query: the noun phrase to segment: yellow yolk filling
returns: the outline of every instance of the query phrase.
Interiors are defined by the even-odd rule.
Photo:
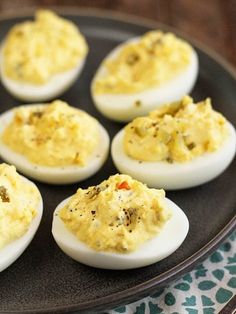
[[[227,121],[220,113],[213,110],[210,99],[194,104],[192,98],[185,96],[181,101],[170,104],[155,110],[145,117],[139,117],[135,119],[125,127],[125,131],[123,143],[126,154],[132,158],[143,161],[158,161],[179,162],[186,162],[205,153],[217,151],[221,146],[227,137],[228,133]]]
[[[84,190],[79,188],[76,193],[60,211],[59,216],[63,221],[68,229],[80,240],[96,251],[104,251],[124,253],[136,250],[140,245],[157,234],[171,215],[171,211],[166,206],[164,202],[165,192],[162,190],[150,189],[145,185],[133,179],[127,175],[117,175],[112,176],[98,185],[90,187]]]
[[[46,166],[61,166],[74,165],[85,166],[98,146],[100,137],[99,132],[99,126],[96,120],[85,112],[75,108],[71,107],[66,103],[58,100],[46,105],[36,105],[22,106],[16,109],[12,120],[2,134],[2,142],[14,151],[23,155],[35,164]]]
[[[61,18],[51,11],[45,10],[37,11],[35,21],[27,21],[16,25],[11,29],[4,42],[3,55],[3,68],[6,76],[10,79],[21,82],[25,82],[40,85],[47,83],[53,76],[75,68],[87,54],[88,48],[85,40],[75,24],[65,19]]]
[[[9,243],[19,238],[24,235],[27,231],[34,217],[36,216],[38,207],[39,206],[40,196],[38,191],[35,186],[33,186],[24,180],[16,171],[15,167],[4,164],[0,164],[0,249]]]
[[[178,38],[173,33],[168,33],[164,34],[159,31],[151,31],[142,36],[139,40],[130,42],[124,45],[116,55],[109,60],[105,60],[102,64],[104,68],[103,74],[94,82],[94,94],[126,94],[130,93],[141,92],[152,87],[161,85],[176,77],[180,73],[186,69],[190,64],[193,51],[190,45],[186,42]]]

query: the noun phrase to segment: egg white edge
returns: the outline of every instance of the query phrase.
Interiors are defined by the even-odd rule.
[[[60,203],[54,211],[52,227],[52,234],[57,244],[65,254],[77,261],[89,266],[106,269],[117,269],[117,270],[137,268],[150,265],[164,259],[178,249],[185,239],[188,233],[189,227],[189,222],[187,217],[183,211],[173,202],[167,198],[165,198],[166,205],[171,209],[172,215],[170,219],[165,224],[160,232],[153,238],[142,244],[138,250],[134,252],[123,254],[104,252],[98,252],[90,248],[85,243],[81,242],[73,233],[72,234],[60,218],[57,212],[69,201],[70,197]],[[158,251],[158,256],[154,255],[155,251]],[[140,255],[140,251],[144,252]],[[80,251],[78,252],[78,247]]]
[[[205,153],[186,163],[174,163],[141,161],[133,159],[124,152],[123,143],[124,129],[118,132],[113,139],[111,146],[111,153],[113,161],[117,169],[122,173],[128,174],[136,179],[146,183],[149,187],[163,188],[167,190],[174,190],[192,187],[205,183],[215,178],[223,172],[229,165],[235,156],[236,146],[236,135],[234,126],[229,122],[227,122],[229,131],[229,135],[219,150],[211,153]],[[224,160],[223,166],[220,161]]]
[[[93,101],[97,109],[106,117],[115,121],[126,122],[131,120],[138,116],[147,114],[150,111],[166,103],[180,100],[185,95],[190,93],[196,81],[198,75],[199,63],[197,53],[192,46],[192,51],[190,65],[185,70],[178,74],[171,80],[160,85],[160,86],[151,88],[142,92],[130,94],[110,94],[96,95],[94,92],[94,86],[97,79],[106,73],[102,62],[95,74],[91,84],[91,93]],[[127,43],[138,41],[139,37],[127,41],[119,45],[110,52],[104,59],[113,59]],[[136,106],[136,101],[140,101],[142,105]]]
[[[0,272],[1,272],[7,268],[19,258],[22,253],[23,253],[30,243],[35,235],[37,231],[41,221],[43,212],[43,202],[41,194],[37,187],[33,182],[22,176],[21,176],[26,182],[36,187],[39,193],[40,198],[36,216],[33,219],[26,233],[19,238],[9,243],[1,249],[0,250]]]
[[[6,127],[10,122],[13,117],[15,108],[13,108],[0,115],[0,155],[2,159],[9,163],[14,165],[19,171],[28,176],[39,181],[54,184],[68,184],[78,182],[83,180],[91,176],[97,172],[102,166],[108,157],[110,141],[109,136],[105,128],[96,120],[98,125],[98,131],[100,134],[100,140],[98,146],[89,159],[88,164],[83,167],[79,166],[73,166],[51,167],[38,165],[30,161],[22,155],[12,150],[6,145],[1,141],[1,136],[4,131]],[[31,106],[31,107],[39,105],[27,105],[27,107]]]
[[[3,68],[4,59],[3,55],[4,43],[0,46],[0,76],[2,83],[9,93],[16,97],[18,99],[25,101],[45,101],[57,97],[70,87],[75,81],[80,74],[83,68],[85,63],[86,57],[82,58],[78,60],[78,64],[72,69],[55,75],[46,83],[42,85],[36,85],[23,82],[18,82],[6,77]]]

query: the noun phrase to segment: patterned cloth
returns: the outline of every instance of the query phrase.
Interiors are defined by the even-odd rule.
[[[168,287],[157,293],[136,302],[115,309],[108,312],[110,314],[124,313],[127,314],[179,314],[217,314],[236,293],[236,231],[234,231],[230,237],[207,259],[203,263],[199,265],[192,271],[180,279],[174,282]]]

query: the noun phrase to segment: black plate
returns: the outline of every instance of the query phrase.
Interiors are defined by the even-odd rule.
[[[0,274],[0,313],[67,313],[75,311],[96,310],[103,310],[132,301],[160,288],[190,269],[217,247],[236,225],[235,209],[236,199],[236,161],[219,177],[210,183],[191,189],[166,193],[169,197],[185,210],[190,222],[190,231],[183,245],[176,252],[166,259],[151,266],[135,270],[123,271],[100,270],[88,267],[75,262],[61,252],[53,240],[51,233],[52,212],[58,203],[75,192],[78,186],[85,187],[98,183],[112,174],[117,173],[110,158],[101,170],[94,176],[81,184],[62,186],[56,186],[37,183],[44,200],[44,213],[41,225],[32,243],[16,262]],[[89,112],[100,120],[109,131],[112,138],[122,125],[110,121],[100,115],[92,104],[90,93],[90,82],[97,67],[106,54],[119,43],[133,36],[139,35],[153,28],[170,29],[165,26],[149,22],[142,22],[138,19],[103,12],[80,10],[67,10],[66,16],[78,25],[88,41],[90,48],[90,52],[82,75],[72,88],[61,97],[72,105],[77,106]],[[216,109],[222,112],[236,126],[236,82],[232,71],[220,58],[195,45],[199,56],[200,64],[200,74],[192,95],[198,100],[211,96]],[[19,104],[0,85],[0,113]],[[18,16],[0,19],[0,38],[2,39],[11,26],[26,19]]]

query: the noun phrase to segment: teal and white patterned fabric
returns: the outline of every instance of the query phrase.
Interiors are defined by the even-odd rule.
[[[232,235],[207,259],[203,263],[199,265],[192,271],[180,279],[174,282],[168,287],[161,291],[137,302],[120,307],[110,311],[109,314],[125,313],[126,314],[212,314],[217,314],[236,293],[236,231],[234,231]]]

